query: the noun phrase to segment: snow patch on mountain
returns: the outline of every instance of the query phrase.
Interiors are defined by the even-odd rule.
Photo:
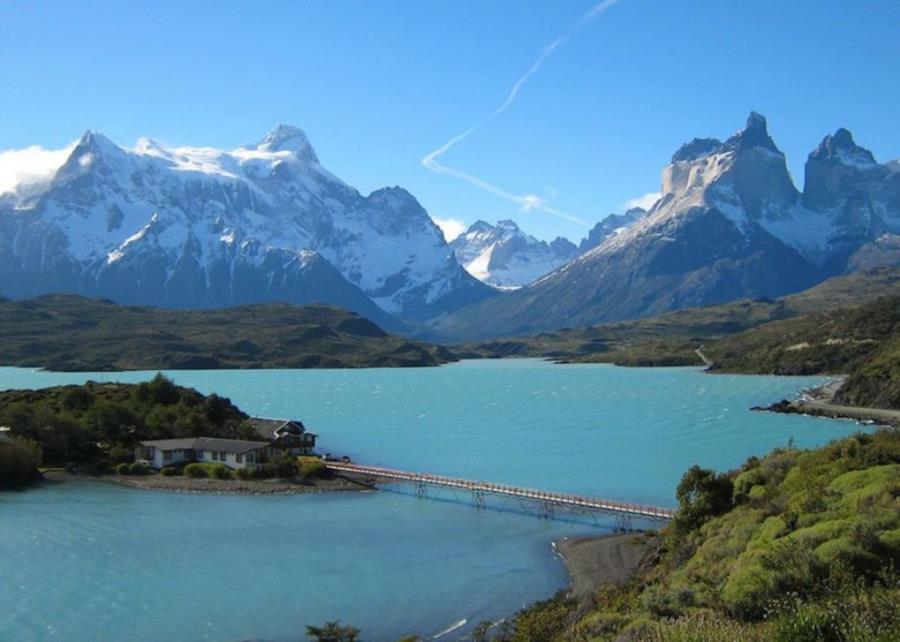
[[[523,232],[513,220],[503,220],[494,225],[478,220],[450,244],[460,262],[470,274],[482,281],[500,289],[516,289],[529,283],[569,261],[577,254],[576,246],[560,236],[549,244]]]
[[[137,274],[149,266],[165,265],[166,292],[190,282],[192,288],[212,287],[214,271],[233,273],[238,265],[279,270],[270,250],[279,250],[291,263],[309,251],[326,259],[350,282],[388,312],[419,318],[443,312],[447,308],[490,295],[490,290],[468,275],[457,262],[440,231],[414,197],[400,187],[384,188],[364,197],[324,168],[302,129],[280,124],[258,143],[227,151],[206,147],[167,147],[147,138],[141,139],[133,149],[123,149],[102,135],[87,131],[55,170],[0,199],[0,250],[7,246],[20,273],[33,275],[35,294],[47,289],[53,275],[35,276],[35,270],[52,269],[44,259],[41,266],[27,266],[25,255],[41,245],[41,257],[52,251],[84,289],[102,289],[103,273],[118,265]],[[134,284],[139,290],[148,283],[144,278]]]
[[[869,151],[856,145],[849,131],[842,129],[824,139],[807,161],[804,194],[798,192],[790,178],[784,156],[769,135],[764,117],[752,112],[744,128],[723,142],[713,138],[694,139],[675,152],[670,163],[662,172],[662,197],[647,214],[619,233],[609,235],[589,249],[578,261],[588,261],[601,254],[619,252],[640,239],[655,238],[661,243],[668,239],[665,231],[692,217],[695,211],[716,210],[743,234],[754,234],[761,230],[797,251],[815,266],[834,271],[833,263],[845,260],[851,250],[888,232],[900,232],[900,177],[888,165],[879,165]]]

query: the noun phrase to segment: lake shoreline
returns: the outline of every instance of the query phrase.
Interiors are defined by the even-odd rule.
[[[598,535],[567,537],[552,542],[553,550],[563,562],[569,575],[569,592],[582,605],[590,602],[595,592],[604,585],[620,586],[631,580],[636,574],[647,555],[658,541],[658,536],[647,532],[638,531],[626,533],[610,533]]]
[[[900,410],[848,406],[834,403],[835,395],[846,380],[846,374],[835,378],[823,385],[802,391],[800,397],[793,400],[783,399],[767,406],[751,408],[755,410],[785,414],[793,414],[835,419],[842,419],[883,426],[895,426],[900,425]]]
[[[222,480],[207,478],[194,478],[178,476],[166,477],[159,475],[133,476],[80,474],[57,470],[43,472],[43,479],[35,482],[41,484],[69,483],[83,481],[93,481],[118,485],[134,489],[177,493],[233,495],[289,495],[346,492],[366,492],[375,490],[373,486],[339,476],[302,483],[280,480]]]

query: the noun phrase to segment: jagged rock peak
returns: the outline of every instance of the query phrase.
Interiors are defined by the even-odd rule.
[[[554,240],[549,243],[549,247],[555,252],[560,254],[563,253],[567,253],[574,254],[578,249],[576,245],[568,239],[558,235]]]
[[[114,152],[121,151],[117,145],[104,135],[90,130],[86,130],[77,143],[73,151],[73,155],[78,155],[85,152]]]
[[[422,209],[420,204],[416,198],[407,190],[399,186],[387,186],[374,191],[367,197],[371,202],[387,203],[396,206],[413,206],[418,209]]]
[[[310,162],[319,162],[316,153],[303,130],[295,126],[284,124],[278,124],[257,144],[256,148],[263,151],[275,152],[284,151],[292,152],[298,159]]]
[[[480,219],[477,220],[468,228],[467,233],[480,232],[488,232],[494,229],[492,225],[486,221]]]
[[[694,138],[693,140],[681,146],[675,153],[672,158],[672,162],[696,160],[715,152],[722,146],[722,142],[715,138]]]
[[[809,160],[836,160],[845,164],[860,165],[867,166],[876,164],[875,158],[869,150],[859,146],[854,142],[851,132],[844,128],[839,128],[834,134],[826,136],[815,150],[809,156]]]
[[[751,111],[749,115],[744,129],[731,136],[722,146],[724,150],[736,150],[747,149],[757,147],[780,153],[774,142],[767,132],[767,122],[765,117],[757,112]]]

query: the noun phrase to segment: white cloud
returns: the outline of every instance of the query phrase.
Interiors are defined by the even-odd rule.
[[[520,213],[526,213],[538,208],[546,207],[546,200],[537,195],[533,194],[526,194],[521,197],[521,206],[519,210]]]
[[[543,48],[532,64],[513,84],[502,104],[482,120],[449,140],[441,146],[425,155],[419,163],[427,169],[435,173],[449,176],[465,181],[478,188],[520,206],[520,213],[536,210],[588,227],[592,226],[580,217],[551,206],[545,200],[530,194],[520,195],[511,192],[472,174],[442,164],[439,159],[453,147],[464,140],[510,108],[516,100],[523,85],[542,68],[545,62],[581,28],[605,12],[621,0],[601,0],[594,5],[564,32]]]
[[[74,143],[60,150],[48,150],[38,146],[32,146],[25,149],[0,151],[0,194],[15,191],[17,186],[38,183],[52,178],[56,171],[62,166],[74,147]]]
[[[448,243],[450,242],[465,232],[467,228],[465,224],[462,220],[451,218],[442,218],[432,217],[432,219],[435,223],[442,231],[445,239]]]
[[[625,202],[624,207],[626,209],[630,209],[635,207],[639,207],[648,211],[661,197],[661,192],[651,192],[629,200]]]

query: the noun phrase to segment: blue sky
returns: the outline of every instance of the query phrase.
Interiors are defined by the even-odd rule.
[[[513,218],[527,231],[546,239],[561,233],[577,241],[587,228],[537,208],[528,209],[458,179],[427,170],[420,159],[496,110],[546,46],[572,27],[597,2],[446,1],[216,2],[29,2],[0,0],[0,150],[27,146],[62,147],[90,127],[129,147],[142,135],[168,143],[233,147],[258,140],[277,122],[304,127],[325,166],[365,193],[385,185],[401,185],[414,193],[433,216],[461,220]],[[724,136],[741,127],[750,109],[763,112],[799,186],[806,154],[828,133],[844,125],[881,160],[900,157],[900,72],[900,2],[768,1],[753,2],[622,0],[574,31],[525,83],[508,109],[443,155],[439,161],[516,195],[534,195],[550,208],[592,223],[636,197],[658,190],[660,170],[680,143],[697,136]]]

